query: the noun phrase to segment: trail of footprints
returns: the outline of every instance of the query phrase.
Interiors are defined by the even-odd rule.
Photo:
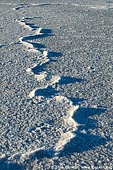
[[[99,10],[103,10],[112,9],[113,7],[113,3],[101,4],[84,4],[70,3],[63,3],[59,2],[61,3],[57,3],[53,2],[55,3],[33,3],[29,5],[30,4],[23,4],[23,3],[18,6],[12,9],[15,10],[19,10],[23,8],[25,8],[34,7],[32,8],[40,6],[55,5],[65,5],[69,6],[70,4],[70,6],[81,7],[86,7],[90,9]],[[2,4],[4,4],[3,2]]]
[[[18,23],[25,28],[30,30],[30,31],[34,34],[23,37],[20,37],[19,39],[20,43],[24,45],[26,49],[27,50],[32,53],[39,53],[39,55],[43,58],[42,63],[38,64],[33,64],[35,65],[30,68],[29,68],[26,70],[28,74],[35,77],[36,81],[41,82],[45,81],[44,86],[33,89],[29,94],[29,98],[33,99],[34,98],[35,98],[40,101],[41,98],[45,98],[50,97],[54,100],[59,103],[59,102],[63,103],[67,102],[69,106],[67,110],[66,116],[63,117],[65,125],[67,128],[67,132],[63,133],[58,141],[55,145],[53,149],[54,155],[55,155],[59,154],[62,149],[64,148],[65,144],[69,142],[71,138],[75,137],[73,132],[77,129],[78,125],[74,120],[72,117],[75,112],[79,107],[78,104],[76,107],[73,103],[73,102],[66,97],[65,96],[55,95],[56,94],[51,92],[56,90],[54,89],[61,80],[63,78],[57,75],[53,75],[49,72],[45,71],[43,71],[44,66],[50,62],[50,56],[52,55],[50,51],[46,50],[46,49],[43,44],[42,46],[40,43],[33,43],[33,40],[48,36],[52,35],[51,34],[51,31],[48,29],[44,29],[34,24],[31,24],[27,22],[27,18],[22,18],[22,20],[17,20]],[[31,154],[26,153],[26,157],[27,156]]]

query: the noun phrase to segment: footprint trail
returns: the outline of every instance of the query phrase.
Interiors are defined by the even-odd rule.
[[[66,128],[65,132],[62,131],[60,139],[58,140],[53,148],[51,148],[53,151],[54,155],[58,155],[62,150],[66,144],[67,143],[75,136],[73,132],[77,130],[78,126],[78,124],[74,121],[73,116],[74,113],[78,110],[79,106],[75,106],[71,100],[64,96],[58,95],[56,94],[58,93],[57,88],[57,84],[59,84],[59,85],[66,81],[66,77],[62,77],[58,75],[53,75],[49,72],[47,72],[45,68],[48,63],[52,61],[51,60],[52,55],[57,57],[59,55],[60,57],[60,53],[51,52],[46,49],[44,45],[40,45],[40,43],[34,43],[33,40],[38,39],[49,36],[51,36],[51,30],[47,29],[44,29],[34,24],[28,23],[26,18],[22,18],[22,20],[17,20],[19,24],[25,28],[30,30],[32,33],[33,34],[24,37],[20,37],[19,39],[20,43],[24,45],[27,51],[33,53],[39,53],[40,57],[44,59],[40,64],[35,64],[30,68],[29,68],[26,70],[28,74],[35,77],[36,80],[40,82],[44,82],[44,86],[38,87],[34,89],[30,92],[28,97],[31,99],[35,99],[34,98],[39,101],[43,98],[47,99],[47,100],[51,99],[55,101],[56,103],[60,103],[62,104],[67,103],[65,104],[69,106],[68,107],[65,114],[62,118],[64,124],[65,130]],[[76,80],[71,79],[69,80],[71,84],[71,80],[75,82],[79,80]],[[30,151],[28,155],[27,153],[27,157],[29,155],[30,157]],[[68,77],[67,80],[68,82]]]

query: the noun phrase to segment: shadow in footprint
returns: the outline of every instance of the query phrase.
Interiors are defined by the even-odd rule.
[[[43,7],[44,6],[48,6],[52,4],[48,3],[45,3],[43,4],[39,4],[37,5]]]
[[[19,6],[15,7],[15,10],[18,10],[22,8],[26,8],[30,7],[30,5],[22,3],[23,4],[19,4]]]
[[[79,104],[85,100],[87,99],[79,98],[69,98],[69,101],[70,99],[73,103],[73,105],[75,105]]]
[[[59,156],[61,157],[63,156],[67,156],[73,154],[75,152],[79,152],[79,153],[93,149],[96,147],[101,145],[105,145],[108,140],[110,140],[111,139],[101,137],[101,136],[91,134],[87,131],[90,129],[94,129],[97,128],[97,121],[90,118],[88,117],[91,116],[92,116],[96,114],[98,115],[104,112],[105,112],[106,109],[102,109],[88,108],[81,108],[76,111],[73,117],[73,118],[78,124],[82,124],[78,127],[78,129],[79,130],[75,131],[75,137],[68,142],[65,146],[64,148],[61,152]]]
[[[28,23],[24,21],[26,25],[30,26],[30,27],[35,30],[40,27],[38,27],[38,26],[32,23]],[[22,21],[21,20],[21,22],[22,22]]]
[[[31,20],[36,17],[24,17],[24,20]]]
[[[23,37],[23,41],[35,40],[35,39],[48,37],[49,36],[53,36],[55,34],[52,34],[52,30],[50,29],[43,29],[39,32],[43,34],[30,35],[30,36]]]
[[[48,158],[52,158],[54,154],[54,151],[51,149],[39,149],[41,150],[37,151],[30,155],[29,160],[30,158],[30,161],[34,159],[39,159]]]
[[[47,35],[52,33],[52,31],[53,30],[49,29],[42,28],[40,32],[41,33],[46,34]]]
[[[48,57],[51,57],[49,58],[54,57],[61,57],[63,54],[59,52],[48,51],[50,52],[48,52]]]
[[[35,74],[39,74],[44,71],[46,70],[46,65],[47,65],[51,62],[53,61],[51,60],[52,61],[49,60],[48,62],[44,63],[41,65],[37,65],[36,67],[32,68],[32,72]],[[54,62],[55,62],[55,61],[54,60]]]
[[[79,78],[70,77],[66,76],[62,76],[61,79],[58,84],[61,85],[65,84],[66,85],[72,83],[76,83],[76,82],[80,83],[84,81],[83,79]]]
[[[77,133],[75,137],[76,138],[74,138],[67,144],[65,146],[63,150],[60,154],[59,156],[61,157],[64,156],[68,156],[74,153],[74,152],[81,153],[85,151],[87,151],[95,148],[101,145],[105,145],[108,140],[108,139],[101,137],[97,135],[87,134],[81,133]]]
[[[40,160],[45,158],[49,158],[50,159],[54,157],[54,150],[52,149],[41,149],[37,151],[36,151],[29,155],[29,156],[27,159],[26,158],[24,163],[26,164],[27,162],[28,165],[32,162],[37,159]],[[18,170],[18,169],[17,168],[17,170]],[[21,169],[20,168],[20,170],[21,170]]]
[[[3,46],[7,46],[5,45],[0,44],[0,48],[5,47]]]
[[[34,48],[38,49],[42,48],[46,48],[46,46],[42,44],[38,43],[33,43],[28,41],[29,43],[33,45]]]
[[[1,159],[0,162],[0,170],[24,170],[24,166],[20,165],[21,164],[13,163],[8,161],[4,158],[5,159]]]
[[[86,124],[86,126],[90,118],[88,117],[91,116],[96,115],[100,115],[100,114],[105,112],[106,110],[107,109],[99,108],[90,108],[83,107],[79,108],[76,112],[73,117],[74,120],[80,124]]]
[[[36,90],[35,95],[36,96],[42,96],[46,98],[50,98],[59,92],[50,86],[47,87],[47,88]]]

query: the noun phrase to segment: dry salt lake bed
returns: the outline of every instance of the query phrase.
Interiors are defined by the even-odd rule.
[[[113,0],[22,0],[0,0],[0,64],[1,68],[0,81],[1,100],[0,127],[0,170],[91,170],[112,170],[113,166]]]

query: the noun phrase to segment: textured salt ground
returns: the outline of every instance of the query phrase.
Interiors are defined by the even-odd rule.
[[[22,9],[16,13],[12,12],[12,8],[2,5],[6,10],[3,9],[2,22],[2,44],[5,44],[0,49],[2,53],[2,88],[3,92],[2,98],[1,133],[2,142],[1,147],[1,154],[11,155],[22,152],[24,153],[30,149],[37,149],[38,142],[32,137],[30,135],[29,129],[36,126],[38,121],[41,128],[41,123],[45,120],[55,119],[54,130],[49,129],[49,133],[52,132],[50,142],[47,140],[40,142],[39,147],[41,148],[40,144],[46,145],[52,145],[59,136],[59,131],[56,135],[59,126],[63,130],[61,118],[59,112],[65,113],[66,105],[55,105],[54,100],[45,99],[41,103],[36,105],[36,100],[27,100],[29,92],[38,86],[34,78],[26,73],[26,69],[30,67],[36,63],[40,62],[38,56],[29,54],[22,45],[17,43],[19,37],[26,36],[31,32],[18,26],[16,22],[16,18],[40,16],[40,19],[34,18],[33,23],[37,24],[44,28],[51,28],[56,35],[52,37],[46,38],[40,40],[41,44],[45,44],[49,50],[61,52],[63,55],[56,60],[56,62],[50,62],[48,66],[45,69],[55,75],[56,74],[60,76],[75,77],[79,79],[84,79],[83,83],[68,81],[58,85],[57,89],[62,95],[67,97],[73,101],[75,105],[79,103],[80,109],[75,115],[74,120],[83,125],[76,133],[76,137],[65,147],[63,152],[60,156],[60,158],[54,157],[44,151],[43,154],[43,148],[32,157],[28,160],[28,169],[51,169],[52,167],[57,169],[74,168],[78,166],[82,167],[86,166],[93,169],[100,166],[104,169],[112,166],[112,86],[112,64],[113,60],[112,55],[112,10],[102,11],[90,11],[83,7],[75,8],[63,5],[61,6],[44,6],[34,10],[33,8]],[[9,168],[16,167],[16,169],[25,169],[24,165],[18,165],[7,161],[7,156],[1,158],[1,165],[2,169],[9,166]],[[55,114],[58,110],[58,117],[53,115],[53,107]],[[13,160],[19,162],[18,156]],[[44,139],[41,135],[40,141]],[[11,31],[12,27],[16,32]],[[39,88],[43,85],[38,84]],[[6,11],[7,13],[8,18],[6,18]],[[104,19],[104,22],[99,22]]]

